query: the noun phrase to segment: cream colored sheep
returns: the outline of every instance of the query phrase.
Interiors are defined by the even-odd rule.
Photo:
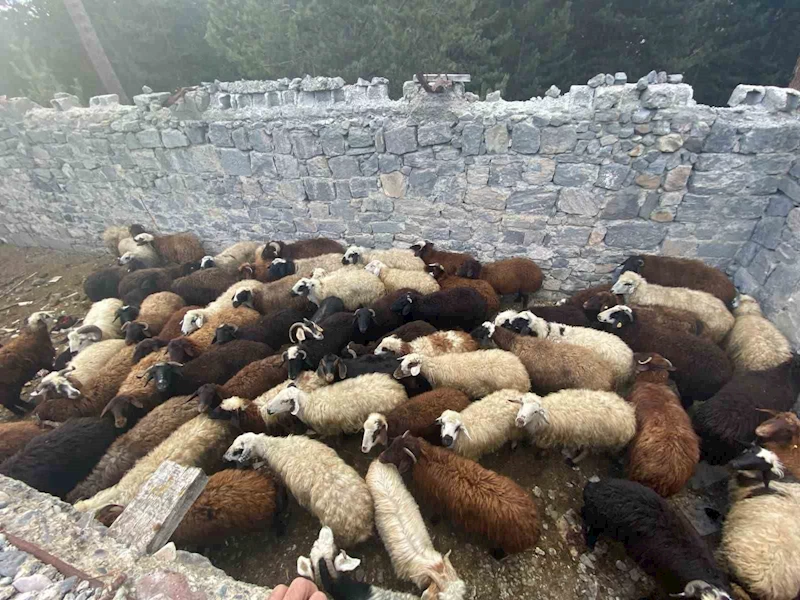
[[[141,268],[152,268],[161,265],[161,259],[158,253],[149,241],[137,242],[133,237],[127,237],[119,241],[118,248],[119,257],[118,262],[121,266],[127,264],[135,260]],[[151,236],[150,241],[153,241]]]
[[[296,295],[305,296],[312,302],[318,305],[325,299],[332,296],[339,297],[343,302],[346,310],[353,311],[361,307],[370,305],[386,293],[386,288],[378,277],[362,269],[341,269],[320,278],[302,278],[292,286],[292,293]]]
[[[283,481],[298,503],[317,517],[323,525],[330,527],[337,540],[344,546],[357,544],[371,538],[374,521],[373,501],[365,481],[327,445],[303,436],[271,437],[260,434],[246,433],[237,437],[224,456],[226,460],[242,463],[260,459],[265,460]]]
[[[37,395],[51,392],[71,398],[80,398],[80,389],[84,389],[92,383],[96,377],[100,376],[109,360],[126,346],[125,341],[121,339],[111,339],[95,343],[79,353],[70,361],[65,369],[58,373],[51,373],[42,380],[36,390]]]
[[[292,260],[293,259],[276,258],[272,260],[269,272],[271,280],[279,278],[272,276],[274,271],[282,271],[279,276],[295,275],[301,277],[313,277],[316,270],[320,269],[326,274],[334,272],[344,268],[341,253],[331,253],[308,258]],[[280,267],[277,265],[286,265]]]
[[[351,434],[360,431],[366,418],[373,412],[387,412],[409,399],[404,387],[389,375],[378,373],[371,373],[341,381],[332,385],[321,387],[308,393],[295,386],[289,386],[277,394],[266,405],[266,417],[286,412],[290,412],[308,426],[321,435]]]
[[[710,294],[700,291],[686,288],[661,286],[649,283],[638,274],[632,271],[628,271],[621,274],[617,281],[611,288],[611,292],[615,294],[622,294],[625,298],[626,304],[637,304],[645,306],[657,305],[689,311],[702,321],[709,338],[716,343],[720,343],[734,325],[734,318],[722,301]]]
[[[413,271],[389,268],[383,263],[375,259],[365,266],[365,270],[377,276],[383,283],[388,294],[404,288],[412,289],[422,294],[428,294],[437,292],[441,289],[435,278],[426,272],[422,271]]]
[[[250,289],[261,285],[261,282],[251,279],[247,279],[238,282],[232,285],[212,302],[204,308],[187,311],[181,323],[181,330],[184,335],[188,335],[200,328],[209,321],[212,316],[225,310],[231,308],[232,299],[239,291]]]
[[[435,356],[476,351],[480,348],[478,342],[466,332],[452,330],[450,331],[438,331],[432,334],[419,337],[409,342],[405,342],[397,336],[391,335],[383,338],[375,349],[373,354],[380,355],[391,353],[400,356],[417,353],[426,356]]]
[[[526,393],[530,388],[530,380],[526,370],[517,356],[509,352],[491,349],[459,354],[449,354],[436,357],[426,357],[419,354],[410,354],[404,357],[395,373],[396,378],[422,375],[434,387],[449,387],[462,391],[475,400],[494,392],[505,389],[515,389]]]
[[[204,256],[201,260],[201,264],[202,268],[218,267],[226,271],[235,273],[242,264],[254,261],[257,249],[261,246],[259,242],[245,241],[240,241],[226,248],[218,254],[213,256]]]
[[[96,342],[102,340],[119,339],[123,337],[121,326],[116,314],[123,305],[122,300],[114,298],[107,298],[94,303],[92,305],[84,318],[82,325],[68,334],[69,347],[71,352],[79,352]]]
[[[733,314],[735,318],[734,324],[725,341],[725,349],[736,369],[743,371],[759,371],[769,369],[791,360],[792,356],[791,347],[785,336],[768,320],[764,318],[758,302],[752,297],[748,295],[742,295],[734,301]]]
[[[441,435],[442,445],[463,456],[477,461],[482,455],[496,451],[509,441],[514,442],[525,438],[525,432],[516,426],[516,419],[519,408],[520,391],[511,389],[495,392],[471,404],[460,412],[449,410],[443,412],[437,421],[441,426]]]
[[[426,266],[423,260],[415,255],[413,251],[408,249],[399,249],[375,250],[357,246],[350,246],[344,254],[343,262],[350,264],[367,264],[375,260],[379,261],[388,267],[394,269],[400,269],[408,271],[426,271]]]
[[[613,392],[569,389],[541,396],[532,393],[519,396],[517,401],[521,404],[516,420],[517,427],[526,429],[536,446],[546,448],[561,447],[572,449],[602,448],[617,451],[626,446],[636,434],[635,408]]]

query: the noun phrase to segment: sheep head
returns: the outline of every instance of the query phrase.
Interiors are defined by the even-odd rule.
[[[133,236],[133,239],[136,244],[141,246],[142,245],[152,244],[155,239],[153,235],[145,232]]]
[[[115,316],[114,321],[119,320],[122,325],[134,321],[138,316],[140,311],[138,306],[133,305],[124,305],[115,311]]]
[[[312,367],[314,365],[308,365],[307,360],[308,354],[305,350],[296,345],[288,348],[283,354],[283,359],[288,365],[288,379],[296,379],[300,374],[304,370],[308,367]]]
[[[254,458],[256,453],[255,448],[259,439],[259,434],[248,432],[237,437],[225,453],[223,458],[227,461],[244,465],[248,464]]]
[[[330,384],[336,381],[345,379],[347,374],[347,368],[342,358],[334,354],[327,354],[321,359],[316,372],[318,377],[325,380],[326,383]]]
[[[123,327],[125,332],[125,341],[126,345],[133,345],[147,338],[151,337],[150,328],[146,322],[133,321],[125,323]]]
[[[183,335],[188,335],[202,327],[205,322],[205,316],[201,309],[194,309],[186,312],[181,322],[181,331]]]
[[[280,257],[283,252],[285,244],[279,241],[269,241],[264,247],[262,251],[261,258],[265,261],[270,261],[276,257]]]
[[[192,340],[185,337],[179,337],[170,341],[167,345],[167,351],[171,361],[178,363],[185,363],[200,355],[201,352]]]
[[[94,518],[107,527],[110,527],[122,513],[125,507],[120,505],[112,504],[103,507],[96,511]]]
[[[634,255],[627,258],[624,262],[619,265],[618,270],[620,275],[627,272],[639,273],[643,267],[645,262],[645,257],[642,255]]]
[[[232,300],[232,306],[236,308],[243,306],[253,309],[254,307],[254,294],[252,289],[241,289],[234,293]]]
[[[217,385],[212,383],[208,383],[201,386],[194,392],[190,398],[190,400],[197,398],[197,409],[199,413],[209,412],[215,409],[220,405],[222,400],[218,392]]]
[[[296,265],[294,261],[281,258],[274,258],[267,270],[267,274],[266,281],[275,281],[293,274],[296,272]]]
[[[629,296],[634,293],[644,280],[639,274],[633,271],[627,271],[622,273],[613,285],[610,291],[613,294],[618,295]]]
[[[447,410],[442,413],[440,417],[436,419],[436,423],[440,425],[441,429],[440,433],[441,437],[442,445],[447,448],[452,448],[458,438],[459,434],[463,433],[468,439],[472,440],[468,430],[464,424],[460,413],[451,410]]]
[[[439,280],[446,274],[445,270],[440,263],[436,263],[426,264],[426,270],[434,279]]]
[[[458,276],[471,279],[479,279],[482,269],[481,263],[474,259],[468,259],[461,265],[457,271]]]
[[[49,311],[38,311],[31,314],[28,318],[27,323],[32,329],[49,328],[54,320],[54,314]]]
[[[324,580],[337,577],[337,573],[352,571],[361,564],[360,559],[352,558],[343,550],[337,550],[332,530],[326,526],[321,529],[317,539],[312,546],[308,557],[300,556],[297,561],[297,571],[300,576],[307,578],[321,585]],[[313,571],[315,566],[318,572]]]
[[[354,313],[355,318],[354,325],[361,334],[366,334],[370,327],[377,324],[375,309],[370,308],[359,308]]]
[[[525,335],[541,338],[549,337],[550,331],[547,321],[537,316],[530,311],[521,311],[511,323],[511,329]]]
[[[399,379],[419,376],[421,372],[423,357],[419,354],[413,353],[405,356],[398,367],[393,374],[394,378]]]
[[[673,372],[677,369],[673,366],[672,362],[657,353],[651,352],[644,352],[640,353],[634,353],[634,358],[637,364],[637,370],[641,372],[648,371],[660,371]]]
[[[294,284],[291,290],[291,296],[301,296],[308,297],[316,286],[315,281],[316,281],[318,285],[318,280],[314,280],[311,278],[302,278]]]
[[[132,361],[134,364],[138,363],[141,359],[155,351],[167,345],[167,343],[157,338],[149,338],[142,341],[137,344],[133,354]]]
[[[611,330],[620,329],[628,325],[633,324],[635,320],[633,311],[629,306],[619,305],[610,308],[601,312],[597,315],[597,320]]]
[[[211,268],[217,266],[213,256],[207,255],[200,259],[200,269],[206,269]]]
[[[118,265],[126,265],[130,263],[135,257],[134,252],[128,251],[121,255],[118,260]]]
[[[428,242],[421,240],[411,245],[409,249],[418,257],[422,257],[423,253],[425,253],[433,248],[433,244]]]
[[[294,343],[303,342],[309,339],[320,340],[324,339],[324,330],[316,323],[306,318],[301,322],[294,323],[289,330],[289,340]]]
[[[600,313],[620,304],[615,295],[610,292],[598,292],[584,302],[582,308],[588,316],[595,318]]]
[[[365,271],[366,271],[378,277],[380,276],[381,271],[385,269],[386,265],[382,262],[378,260],[373,260],[364,267]]]
[[[382,339],[374,351],[374,354],[378,356],[393,354],[398,356],[402,351],[403,340],[393,334]]]
[[[84,325],[68,334],[69,348],[71,352],[76,353],[81,351],[102,339],[102,331],[96,325]]]
[[[126,427],[128,420],[128,414],[131,406],[142,410],[144,406],[140,400],[132,396],[117,396],[110,401],[105,407],[100,416],[103,417],[107,414],[113,415],[115,427],[121,429]]]
[[[289,412],[295,416],[301,415],[302,407],[309,396],[293,384],[291,384],[280,392],[267,403],[266,411],[269,416]]]
[[[789,443],[800,438],[800,419],[795,413],[791,412],[774,413],[769,411],[774,416],[757,427],[755,431],[757,437],[761,440],[780,443]]]
[[[363,253],[363,248],[354,245],[349,247],[348,247],[342,258],[342,264],[347,265],[352,265],[357,264],[360,260]]]
[[[408,431],[402,436],[395,438],[389,447],[379,455],[379,459],[382,463],[393,464],[397,467],[399,472],[402,474],[408,471],[418,462],[419,458],[422,454],[422,448],[419,439],[410,435]]]
[[[770,480],[774,477],[780,479],[784,476],[785,468],[777,455],[773,452],[759,446],[754,445],[738,457],[729,462],[731,468],[737,471],[752,472],[754,471],[760,473],[765,487],[768,488]]]
[[[511,400],[521,404],[515,420],[516,427],[528,427],[535,430],[540,428],[549,423],[547,412],[541,403],[541,397],[532,393],[525,393],[517,400]]]
[[[375,446],[379,444],[386,446],[388,443],[388,424],[384,415],[377,413],[371,413],[364,423],[364,431],[361,448],[362,452],[366,454]]]
[[[741,294],[736,296],[732,304],[733,312],[734,316],[755,315],[762,316],[762,310],[757,300],[749,295]]]
[[[474,339],[480,341],[484,341],[492,338],[494,334],[496,329],[496,325],[490,321],[486,321],[480,326],[474,329],[470,332],[470,336]]]
[[[410,292],[395,300],[390,307],[391,311],[395,313],[400,314],[405,318],[407,318],[411,315],[413,303],[417,301],[421,298],[421,294],[414,292]]]
[[[676,594],[670,594],[671,597],[678,598],[691,598],[697,600],[731,600],[731,596],[726,592],[717,587],[700,580],[694,580],[687,583],[682,593]]]

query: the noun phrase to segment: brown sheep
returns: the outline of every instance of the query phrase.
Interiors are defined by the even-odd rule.
[[[489,313],[492,314],[496,313],[500,307],[500,299],[498,294],[489,282],[481,279],[470,278],[447,274],[441,264],[437,263],[428,265],[427,270],[438,282],[442,290],[458,287],[471,287],[480,293],[486,301]]]
[[[141,305],[145,298],[151,294],[163,291],[169,291],[175,279],[180,276],[180,267],[159,267],[157,268],[147,268],[134,271],[125,276],[119,283],[117,297],[122,299],[125,305]]]
[[[66,497],[70,504],[91,497],[99,491],[115,485],[136,462],[168,437],[176,429],[197,415],[197,402],[186,396],[176,396],[163,403],[141,419],[131,430],[115,440],[88,476]]]
[[[138,342],[133,357],[134,363],[138,363],[143,357],[158,349],[166,346],[173,339],[182,336],[181,326],[183,318],[187,312],[200,308],[199,306],[191,305],[179,309],[172,314],[162,328],[158,335]]]
[[[648,306],[643,306],[632,304],[631,308],[635,309],[639,320],[646,326],[655,325],[696,335],[701,335],[703,330],[703,323],[693,313],[679,309],[656,305]],[[614,306],[625,304],[618,297],[610,292],[599,292],[584,302],[583,309],[589,320],[596,324],[598,314]]]
[[[785,412],[765,411],[774,416],[758,426],[755,431],[756,435],[761,446],[771,451],[777,455],[785,469],[789,471],[795,478],[800,478],[800,419],[794,412]]]
[[[236,396],[246,399],[251,400],[286,380],[288,375],[288,368],[281,355],[273,355],[246,365],[222,385],[212,384],[206,384],[200,387],[195,393],[201,410],[213,411],[224,399]]]
[[[396,465],[401,474],[411,470],[416,496],[426,505],[443,514],[467,532],[486,539],[492,546],[495,557],[500,558],[506,554],[517,553],[533,547],[539,539],[541,524],[536,506],[529,494],[512,480],[482,467],[475,462],[413,436],[406,434],[395,439],[391,446],[380,455],[379,461]]]
[[[0,424],[0,463],[17,452],[26,445],[29,441],[38,436],[50,430],[35,421],[30,420],[24,421],[4,423]]]
[[[385,415],[373,412],[364,424],[364,434],[362,444],[362,452],[367,453],[377,444],[388,445],[390,441],[408,431],[412,435],[423,438],[433,443],[439,443],[441,426],[436,421],[445,410],[461,411],[470,404],[469,396],[458,390],[442,387],[419,395],[400,405]]]
[[[472,332],[473,337],[479,340],[492,339],[498,348],[511,352],[517,356],[525,367],[530,377],[532,390],[541,396],[564,389],[571,388],[614,391],[614,375],[610,365],[595,355],[592,350],[571,344],[517,334],[504,327],[500,327],[490,323],[486,323]]]
[[[468,254],[435,250],[432,242],[420,241],[410,247],[414,254],[421,259],[426,265],[436,263],[442,266],[447,274],[455,275],[464,262],[474,259]]]
[[[682,287],[705,292],[713,295],[730,308],[737,293],[736,289],[730,279],[721,271],[705,264],[698,260],[663,256],[645,255],[636,255],[628,258],[621,265],[621,272],[632,271],[637,273],[650,283],[670,287]]]
[[[130,421],[147,413],[166,399],[166,393],[157,391],[155,382],[148,376],[151,367],[160,362],[169,361],[166,349],[161,349],[145,357],[133,367],[120,385],[115,395],[103,408],[101,415],[112,414],[114,418],[115,426],[120,429],[134,425]]]
[[[231,325],[239,327],[255,323],[260,319],[261,315],[251,308],[239,307],[226,309],[212,315],[201,328],[193,332],[188,336],[182,336],[172,339],[167,345],[171,361],[187,362],[205,352],[212,344],[216,336],[216,329],[222,325]]]
[[[182,297],[188,304],[204,306],[214,301],[232,285],[241,279],[238,273],[232,273],[217,267],[197,270],[189,275],[175,279],[168,289]]]
[[[345,249],[340,243],[328,238],[321,237],[307,240],[301,240],[291,243],[273,240],[265,244],[261,253],[261,259],[268,266],[271,261],[275,258],[293,259],[293,260],[313,257],[333,253],[343,254]]]
[[[380,337],[377,341],[364,345],[353,342],[348,343],[343,354],[352,356],[353,358],[367,354],[371,354],[384,338],[391,336],[396,337],[406,342],[412,341],[418,337],[429,335],[437,331],[436,327],[424,321],[412,321],[399,327]]]
[[[13,339],[0,349],[0,403],[16,415],[21,415],[33,408],[32,404],[21,399],[20,395],[24,384],[34,378],[39,370],[52,368],[55,352],[48,331],[48,321],[52,318],[47,313],[37,312],[30,316],[26,326],[22,328],[18,337]]]
[[[577,307],[582,309],[585,302],[597,294],[603,292],[609,292],[613,284],[602,284],[574,292],[571,296],[561,301],[564,305]]]
[[[256,310],[264,316],[283,308],[291,308],[301,312],[307,312],[309,308],[309,300],[303,296],[297,296],[292,293],[293,286],[303,278],[296,276],[289,276],[273,282],[261,283],[248,287],[240,288],[234,295],[232,299],[232,305],[235,309],[240,306],[245,306]]]
[[[669,372],[675,370],[671,363],[656,353],[638,353],[634,356],[637,362],[638,375],[627,399],[636,409],[637,432],[628,449],[627,472],[628,478],[651,488],[664,498],[680,491],[692,475],[700,457],[699,439],[678,397],[668,386]]]
[[[120,309],[132,316],[137,313],[133,320],[123,323],[126,344],[133,345],[146,338],[158,335],[174,313],[185,306],[184,300],[177,294],[165,291],[156,293],[145,298],[138,310],[133,307],[124,307]]]
[[[165,261],[180,264],[199,260],[206,254],[200,241],[195,234],[188,232],[156,236],[148,233],[141,225],[131,225],[129,230],[131,235],[137,243],[150,243],[161,258]]]
[[[458,276],[487,281],[499,295],[515,295],[521,302],[523,307],[527,306],[530,294],[534,293],[540,289],[544,279],[541,270],[535,262],[526,258],[517,257],[480,265],[482,264],[475,260],[466,261],[458,270]]]

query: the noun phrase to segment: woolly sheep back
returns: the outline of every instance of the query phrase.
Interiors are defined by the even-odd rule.
[[[790,344],[784,335],[768,320],[764,318],[758,302],[750,296],[742,295],[733,311],[735,319],[734,324],[725,342],[725,348],[727,353],[737,370],[748,371],[759,371],[775,367],[791,359],[792,354]]]

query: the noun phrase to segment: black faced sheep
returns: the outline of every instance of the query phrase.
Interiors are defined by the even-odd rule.
[[[262,317],[255,323],[238,327],[231,325],[222,325],[217,328],[214,343],[223,344],[234,339],[254,341],[264,343],[273,348],[278,349],[288,342],[294,342],[303,341],[296,339],[292,340],[290,335],[293,325],[301,323],[310,316],[311,310],[299,311],[293,308],[286,308],[277,310]]]
[[[165,288],[181,296],[187,304],[204,306],[214,301],[234,284],[241,279],[238,273],[232,273],[220,268],[207,268],[173,280],[170,285]]]
[[[365,345],[349,342],[342,353],[343,356],[348,356],[355,357],[373,353],[382,340],[390,336],[397,338],[405,342],[409,342],[419,337],[431,334],[437,331],[436,327],[424,321],[419,320],[406,323],[392,330],[378,339],[378,340]],[[357,318],[359,313],[357,312]]]
[[[294,259],[300,259],[313,257],[325,254],[334,253],[343,254],[345,249],[342,245],[335,241],[324,237],[305,240],[300,240],[292,243],[288,243],[280,241],[270,241],[265,245],[261,254],[262,261],[270,261],[275,258]]]
[[[126,322],[123,316],[123,328],[125,336],[125,342],[130,345],[135,344],[148,337],[157,336],[174,313],[185,306],[184,300],[178,295],[172,292],[158,292],[147,297],[142,303],[141,307],[136,310],[136,316]],[[122,307],[123,313],[126,308],[132,317],[132,307]]]
[[[636,311],[637,319],[646,327],[653,325],[659,326],[696,335],[701,335],[703,330],[703,324],[695,315],[688,311],[654,305],[648,307],[633,304],[629,306]],[[584,314],[592,321],[592,326],[597,326],[597,318],[599,314],[615,306],[624,304],[618,297],[608,292],[600,292],[587,300],[583,305]]]
[[[484,321],[488,312],[487,304],[484,298],[475,290],[471,288],[454,288],[427,295],[422,295],[415,292],[410,292],[395,301],[391,308],[395,312],[401,315],[407,320],[425,320],[439,329],[461,329],[470,331]]]
[[[433,242],[419,241],[409,248],[427,265],[437,263],[441,265],[448,274],[455,275],[459,268],[467,261],[473,259],[470,255],[466,254],[435,250]]]
[[[117,297],[120,282],[128,273],[126,269],[122,267],[115,266],[101,269],[88,275],[84,282],[83,286],[84,292],[93,303],[103,299]]]
[[[541,288],[544,278],[541,270],[531,259],[516,257],[482,265],[474,259],[464,262],[457,272],[459,276],[487,281],[499,295],[515,295],[521,302],[523,307],[527,307],[529,295],[537,291]]]

